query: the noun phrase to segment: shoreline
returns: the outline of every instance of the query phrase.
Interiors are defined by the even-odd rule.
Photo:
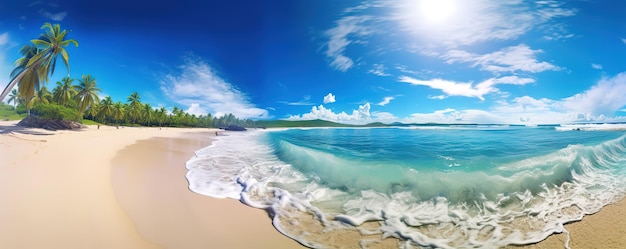
[[[0,248],[215,248],[302,248],[300,244],[279,233],[273,226],[265,211],[249,207],[235,200],[222,200],[199,195],[187,190],[185,162],[193,156],[195,151],[209,145],[211,141],[211,133],[206,129],[127,127],[118,129],[108,126],[89,126],[83,130],[50,132],[45,130],[16,127],[13,121],[0,121],[0,204]]]
[[[14,127],[15,122],[0,121],[0,203],[10,203],[10,205],[0,205],[0,248],[70,248],[74,247],[95,248],[306,248],[300,244],[277,231],[267,213],[231,199],[217,199],[190,192],[186,178],[185,162],[193,156],[194,152],[209,145],[216,130],[179,128],[119,128],[104,126],[98,129],[93,125],[79,131],[51,131]],[[566,224],[565,229],[570,233],[570,248],[624,248],[626,242],[626,199],[622,199],[579,221]],[[506,248],[563,248],[567,235],[562,233],[552,235],[539,243]]]

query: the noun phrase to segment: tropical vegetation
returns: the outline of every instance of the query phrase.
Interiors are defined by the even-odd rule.
[[[231,125],[250,127],[255,125],[253,121],[248,119],[244,120],[236,118],[232,113],[219,117],[214,117],[210,114],[204,115],[189,114],[179,107],[173,107],[170,112],[164,107],[155,108],[148,103],[142,103],[140,93],[132,92],[125,102],[115,101],[109,96],[100,99],[101,90],[97,85],[96,78],[89,74],[83,75],[77,80],[69,76],[69,55],[65,48],[72,44],[78,47],[78,41],[68,38],[69,31],[62,29],[59,24],[46,23],[40,28],[45,31],[36,39],[31,40],[31,44],[24,45],[20,50],[22,57],[16,60],[15,67],[11,73],[11,80],[0,96],[0,102],[8,95],[8,103],[13,105],[12,109],[10,105],[0,104],[0,109],[4,119],[13,119],[33,114],[41,118],[71,120],[77,121],[90,120],[100,123],[113,125],[148,126],[205,127],[224,127]],[[50,92],[46,85],[54,73],[59,54],[68,72],[68,76],[62,78]],[[17,85],[17,89],[12,89]]]

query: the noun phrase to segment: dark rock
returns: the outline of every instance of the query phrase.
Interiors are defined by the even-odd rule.
[[[42,119],[37,117],[33,115],[30,115],[23,119],[17,124],[18,126],[34,128],[41,128],[54,131],[59,130],[67,130],[80,129],[85,127],[83,125],[75,121],[71,121],[51,119]]]
[[[226,127],[225,130],[230,131],[246,131],[247,129],[243,127],[235,125],[230,125]]]

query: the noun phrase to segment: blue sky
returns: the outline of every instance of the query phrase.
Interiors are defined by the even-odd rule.
[[[220,115],[231,113],[243,118],[264,119],[323,119],[345,123],[394,122],[485,123],[507,123],[522,124],[588,122],[626,122],[626,35],[626,5],[620,1],[536,1],[436,0],[364,1],[299,0],[287,1],[113,1],[14,1],[0,5],[0,76],[0,84],[5,85],[20,46],[37,37],[44,22],[60,23],[63,28],[72,30],[70,37],[79,41],[79,48],[69,47],[71,77],[92,74],[105,95],[124,102],[131,92],[137,91],[145,103],[170,109],[176,106],[191,113]],[[48,87],[68,73],[62,68],[57,70]]]

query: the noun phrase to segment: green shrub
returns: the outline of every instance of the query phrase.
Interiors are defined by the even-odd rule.
[[[30,113],[36,115],[41,118],[45,119],[68,120],[76,120],[79,115],[78,111],[76,110],[59,105],[51,103],[49,104],[36,104],[32,109]]]
[[[24,104],[19,104],[17,105],[15,110],[17,114],[26,114],[27,112],[26,108]]]

